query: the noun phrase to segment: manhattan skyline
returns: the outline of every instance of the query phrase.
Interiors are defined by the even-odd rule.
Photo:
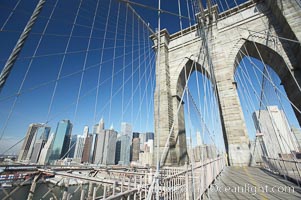
[[[57,122],[63,119],[72,120],[74,133],[81,133],[83,126],[88,125],[90,129],[103,117],[109,126],[113,125],[115,130],[121,131],[120,125],[122,121],[130,122],[135,130],[141,132],[154,131],[154,122],[153,95],[155,88],[155,54],[151,47],[153,43],[148,37],[150,33],[147,26],[140,21],[128,11],[128,15],[123,3],[119,5],[114,0],[109,10],[109,3],[101,6],[96,11],[96,4],[84,3],[79,11],[78,18],[74,14],[80,6],[78,2],[71,5],[60,1],[56,11],[51,15],[55,2],[48,2],[25,45],[13,71],[5,86],[0,94],[0,133],[3,138],[0,142],[3,151],[24,137],[29,123],[47,123],[48,126],[55,127]],[[13,8],[17,1],[4,0],[0,5],[1,12],[0,16],[1,34],[0,41],[6,48],[0,48],[0,64],[3,66],[17,39],[25,25],[33,9],[36,2],[20,3],[10,19],[6,17],[10,15],[9,8]],[[171,16],[162,12],[162,29],[166,27],[171,34],[181,29],[178,16]],[[157,26],[156,11],[133,5],[139,14],[155,30]],[[221,128],[215,125],[215,121],[210,121],[210,117],[207,113],[208,127],[219,139],[218,143],[223,145]],[[255,137],[255,130],[250,117],[245,117],[249,135],[251,139]],[[187,133],[201,131],[199,125],[191,126],[186,113],[185,119]],[[162,9],[177,13],[178,7],[167,2],[162,2]],[[198,97],[194,75],[188,85],[194,97]],[[288,117],[291,125],[299,127],[292,111],[288,111]],[[156,7],[157,2],[134,1],[140,3],[145,3],[149,6]],[[189,26],[189,20],[182,19],[182,25],[184,29]],[[242,103],[243,111],[247,113],[248,105]],[[191,123],[197,123],[198,119],[195,113]],[[211,142],[209,136],[205,135],[204,142]],[[107,20],[106,15],[110,16],[109,24],[106,29]],[[205,80],[203,75],[198,74],[199,79]],[[118,18],[118,13],[128,18]],[[251,63],[245,59],[246,65],[250,67]],[[24,83],[19,95],[19,89],[24,79]],[[41,37],[44,27],[47,33]],[[93,9],[89,14],[85,9]],[[63,69],[58,77],[61,65]],[[68,12],[61,12],[68,7]],[[94,15],[96,22],[93,29]],[[28,68],[29,74],[24,78]],[[230,7],[236,6],[233,1]],[[228,7],[222,4],[218,7]],[[260,61],[253,59],[259,65]],[[204,105],[204,99],[199,103]],[[172,19],[176,23],[169,23]],[[183,12],[184,17],[189,15]],[[70,45],[67,44],[70,37]],[[17,17],[18,23],[14,22]],[[236,1],[240,3],[245,1]],[[74,21],[75,25],[72,31]]]

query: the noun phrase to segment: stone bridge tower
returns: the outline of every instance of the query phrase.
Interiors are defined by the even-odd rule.
[[[208,74],[214,73],[217,89],[224,139],[230,165],[235,166],[246,166],[250,164],[251,156],[249,145],[249,139],[234,78],[235,69],[242,58],[241,55],[248,55],[262,61],[273,68],[280,78],[290,101],[295,105],[294,110],[298,120],[301,125],[301,92],[300,88],[301,82],[301,49],[300,45],[301,37],[301,4],[296,0],[264,0],[260,1],[249,1],[223,13],[218,13],[215,5],[205,12],[205,37],[200,37],[200,27],[196,25],[171,35],[165,30],[161,30],[160,49],[160,63],[156,63],[156,88],[154,100],[155,104],[155,151],[154,160],[156,164],[156,152],[158,147],[164,158],[163,165],[172,166],[183,165],[187,159],[185,126],[183,105],[180,105],[182,94],[186,79],[193,70],[192,66],[196,63],[198,71]],[[201,55],[201,49],[205,48],[204,44],[207,44],[209,55],[214,69],[210,71],[204,60],[205,55]],[[164,147],[169,137],[168,151],[164,153]],[[160,143],[157,145],[157,138],[160,131]],[[153,37],[156,45],[157,39]]]

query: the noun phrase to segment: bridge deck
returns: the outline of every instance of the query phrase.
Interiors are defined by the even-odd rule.
[[[291,200],[296,199],[301,199],[301,188],[277,175],[272,174],[266,171],[259,168],[247,167],[227,167],[222,173],[216,182],[212,185],[204,199],[214,199],[212,200],[220,199],[229,199],[233,200],[248,199],[273,199],[282,200],[287,199]]]

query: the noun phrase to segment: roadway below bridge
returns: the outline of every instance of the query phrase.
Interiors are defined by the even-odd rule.
[[[206,194],[204,194],[204,199],[210,199],[215,200],[219,199],[226,200],[224,199],[239,200],[243,199],[245,200],[249,199],[268,200],[283,200],[287,199],[288,200],[301,199],[301,188],[297,185],[287,180],[280,176],[263,169],[255,167],[228,167],[224,169],[224,170],[215,182],[211,186],[208,190]]]

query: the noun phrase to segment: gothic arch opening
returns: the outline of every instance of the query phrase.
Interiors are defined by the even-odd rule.
[[[216,97],[216,90],[213,84],[212,77],[206,68],[193,60],[188,60],[179,74],[175,94],[173,100],[173,108],[179,108],[174,113],[174,119],[178,129],[178,133],[174,132],[176,140],[180,140],[180,144],[184,142],[184,137],[188,148],[187,149],[189,160],[197,162],[203,160],[215,158],[220,153],[225,151],[222,128],[221,125],[220,115],[218,103]]]
[[[264,45],[251,41],[245,41],[238,53],[236,57],[236,61],[234,71],[234,78],[243,111],[246,124],[251,142],[251,149],[253,163],[263,162],[267,158],[275,158],[284,157],[289,158],[301,149],[295,133],[300,127],[300,106],[301,92],[298,86],[297,78],[287,65],[291,65],[279,53]],[[265,156],[263,160],[261,156]]]
[[[301,83],[301,74],[297,72],[295,74],[294,69],[290,69],[291,63],[290,65],[289,60],[285,60],[279,53],[265,45],[252,41],[246,40],[244,44],[240,48],[235,60],[234,69],[234,73],[238,65],[245,56],[255,58],[260,61],[266,65],[271,67],[279,77],[287,95],[293,106],[294,111],[300,126],[301,124],[301,112],[300,114],[301,108],[301,91],[300,87]]]

